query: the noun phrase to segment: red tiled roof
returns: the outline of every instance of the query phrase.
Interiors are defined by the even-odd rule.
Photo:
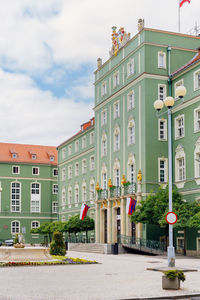
[[[198,50],[198,54],[197,52],[196,55],[188,62],[180,68],[174,72],[173,71],[172,76],[174,76],[182,71],[186,69],[195,63],[199,61],[200,61],[200,47]]]
[[[4,143],[0,143],[0,162],[24,163],[39,164],[57,165],[57,152],[56,147],[50,146],[31,145],[19,144]],[[50,161],[50,156],[54,156],[54,161]],[[36,155],[36,159],[32,159],[32,154]],[[13,154],[16,154],[16,158],[13,158]],[[48,154],[51,153],[51,155]]]
[[[56,148],[58,148],[64,144],[69,141],[73,138],[75,137],[86,130],[90,127],[94,125],[95,123],[95,118],[93,118],[95,117],[91,118],[88,122],[84,123],[80,126],[81,128],[82,129],[68,139],[62,143]]]

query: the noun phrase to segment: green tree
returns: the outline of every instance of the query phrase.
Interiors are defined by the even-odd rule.
[[[55,222],[48,222],[42,223],[40,227],[33,229],[31,229],[31,233],[41,234],[45,236],[48,236],[49,240],[49,242],[51,242],[53,233],[56,231],[63,232],[65,231],[64,223],[63,223],[59,221]]]
[[[75,235],[75,237],[77,233],[82,231],[81,229],[82,223],[82,219],[81,221],[79,215],[75,215],[77,216],[72,216],[68,221],[67,225],[66,225],[68,233],[69,231],[69,236],[72,233],[76,234]]]
[[[197,213],[191,217],[188,225],[190,226],[188,227],[195,228],[200,228],[200,212]]]
[[[59,255],[64,256],[66,253],[65,242],[64,244],[63,234],[60,232],[54,232],[53,235],[52,241],[50,245],[50,254],[53,255]]]
[[[81,230],[79,231],[85,231],[86,233],[86,240],[88,243],[88,231],[93,230],[95,228],[95,224],[93,219],[87,216],[84,218],[85,219],[81,221]]]

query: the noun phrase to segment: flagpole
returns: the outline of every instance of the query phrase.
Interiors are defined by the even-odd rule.
[[[178,0],[178,31],[180,34],[180,0]]]

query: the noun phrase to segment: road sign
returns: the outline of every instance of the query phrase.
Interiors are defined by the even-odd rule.
[[[172,212],[168,212],[166,216],[165,217],[165,221],[166,219],[167,223],[171,225],[176,223],[178,218],[177,217],[176,213]]]

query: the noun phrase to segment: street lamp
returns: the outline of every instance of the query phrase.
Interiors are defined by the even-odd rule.
[[[156,100],[154,103],[154,107],[158,112],[162,109],[164,105],[168,108],[168,170],[169,174],[168,175],[169,195],[169,212],[172,212],[172,131],[171,133],[172,123],[171,117],[172,113],[172,108],[174,104],[174,98],[170,96],[165,98],[164,102],[164,104],[162,100]],[[174,267],[175,265],[175,251],[173,245],[173,225],[169,224],[169,237],[168,256],[168,267]],[[186,88],[183,86],[179,86],[176,90],[175,95],[176,93],[176,97],[178,97],[182,99],[185,95],[186,93]]]

